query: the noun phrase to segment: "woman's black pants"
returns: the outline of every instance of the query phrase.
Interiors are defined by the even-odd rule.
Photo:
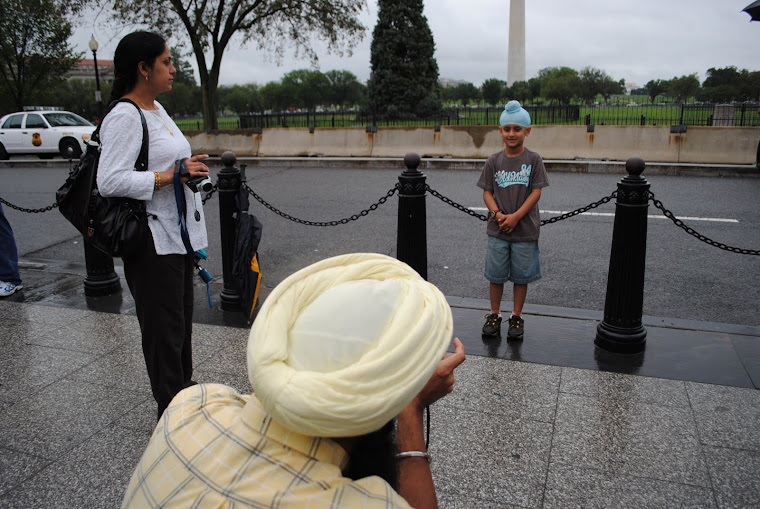
[[[193,370],[191,341],[193,310],[193,279],[194,255],[157,255],[151,237],[142,252],[123,260],[126,280],[134,300],[142,337],[142,347],[153,395],[158,404],[158,415],[159,419],[175,395],[183,389],[195,383],[191,379]]]

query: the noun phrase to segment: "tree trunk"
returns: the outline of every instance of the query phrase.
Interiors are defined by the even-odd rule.
[[[216,86],[212,86],[210,82],[206,81],[201,84],[202,103],[204,123],[206,131],[209,132],[218,128],[217,114],[215,97],[216,93]]]
[[[203,107],[203,114],[205,126],[207,132],[218,129],[217,108],[216,96],[217,92],[219,75],[218,68],[220,64],[216,62],[208,74],[201,73],[201,88]]]

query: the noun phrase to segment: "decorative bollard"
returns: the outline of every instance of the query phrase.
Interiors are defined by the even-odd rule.
[[[84,293],[86,297],[97,297],[111,295],[121,291],[120,279],[114,270],[113,258],[109,255],[94,247],[83,237],[84,250],[86,267],[86,276],[83,283],[84,289]]]
[[[403,171],[399,177],[399,198],[397,236],[397,258],[414,268],[427,281],[426,211],[425,199],[426,181],[426,176],[417,169],[421,160],[419,155],[415,153],[407,153],[404,158],[404,163],[407,169]]]
[[[642,323],[648,207],[650,185],[641,175],[645,167],[645,162],[640,158],[631,158],[626,163],[627,175],[618,184],[618,189],[604,313],[604,319],[597,327],[595,344],[605,350],[618,353],[636,353],[644,351],[647,333]]]
[[[234,285],[232,276],[236,231],[236,224],[234,215],[237,211],[237,204],[236,200],[241,187],[241,174],[239,169],[235,167],[236,157],[233,152],[228,151],[223,153],[221,159],[224,167],[218,172],[217,189],[219,196],[220,225],[223,279],[223,289],[220,295],[222,309],[228,311],[241,311],[241,297]]]

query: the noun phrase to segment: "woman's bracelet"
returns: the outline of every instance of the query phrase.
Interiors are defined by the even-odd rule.
[[[155,178],[154,186],[154,190],[159,190],[162,186],[161,178],[159,172],[154,172],[154,180]]]
[[[401,452],[396,454],[396,459],[400,459],[411,458],[416,457],[423,458],[429,462],[430,462],[430,458],[428,452],[416,451],[407,451]]]

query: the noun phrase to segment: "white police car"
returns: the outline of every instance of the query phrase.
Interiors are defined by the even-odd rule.
[[[51,157],[58,154],[67,159],[70,147],[73,158],[79,158],[86,148],[86,144],[95,128],[93,124],[78,115],[71,112],[59,110],[34,110],[8,114],[0,119],[0,159],[8,159],[9,155],[20,154],[38,155],[42,157]]]

